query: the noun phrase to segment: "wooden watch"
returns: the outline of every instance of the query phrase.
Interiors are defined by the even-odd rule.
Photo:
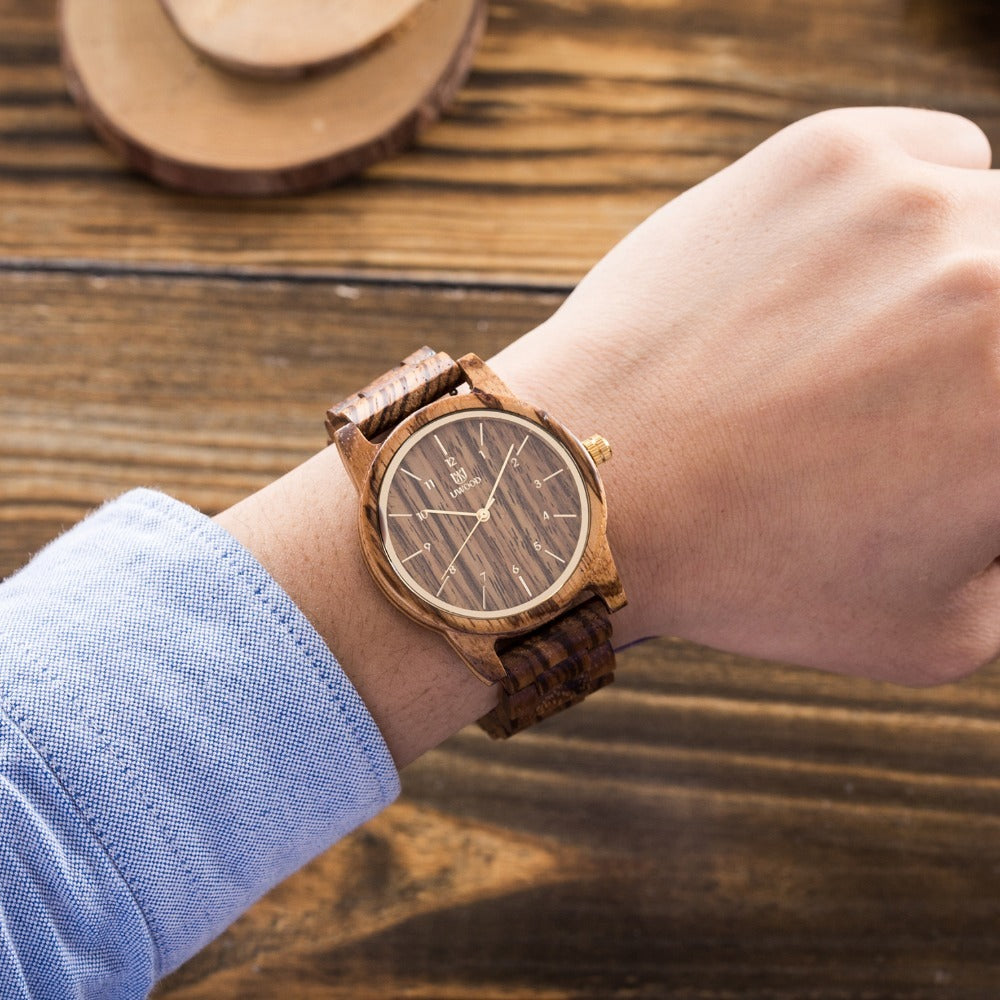
[[[610,458],[610,446],[598,435],[581,442],[544,412],[516,398],[485,362],[470,353],[456,360],[425,346],[356,394],[329,408],[326,426],[359,493],[361,548],[370,572],[387,597],[416,622],[441,632],[480,681],[500,686],[499,705],[478,722],[493,738],[507,737],[579,701],[612,681],[615,663],[610,616],[627,602],[606,538],[606,497],[595,465]]]

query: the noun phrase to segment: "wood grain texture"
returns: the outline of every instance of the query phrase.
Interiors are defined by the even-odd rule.
[[[266,0],[224,0],[215,3],[202,0],[161,0],[164,8],[186,41],[201,54],[234,71],[268,77],[294,77],[330,68],[369,49],[401,26],[423,0],[381,0],[376,4],[355,0],[286,0],[279,4]]]
[[[97,134],[131,167],[174,189],[204,195],[257,196],[307,192],[326,187],[404,149],[443,111],[466,76],[487,15],[484,0],[434,0],[426,3],[387,41],[331,72],[297,80],[250,77],[222,69],[186,44],[159,3],[134,3],[129,0],[61,0],[62,61],[69,90]]]
[[[464,374],[452,358],[443,352],[437,352],[427,347],[422,347],[345,399],[335,404],[327,411],[326,428],[331,442],[335,441],[337,431],[347,424],[354,424],[365,437],[373,439],[393,428],[421,407],[458,387],[464,380]]]
[[[234,204],[171,194],[129,174],[95,141],[66,97],[58,66],[53,0],[3,0],[0,4],[0,177],[5,182],[0,253],[10,259],[85,260],[121,265],[267,270],[273,267],[325,273],[497,279],[540,285],[572,283],[623,234],[664,201],[737,157],[784,124],[811,112],[839,104],[901,102],[971,113],[994,140],[1000,139],[999,14],[989,0],[700,0],[694,5],[664,0],[493,0],[488,29],[470,78],[448,118],[427,132],[416,150],[338,191],[260,204]]]
[[[413,427],[418,429],[445,415],[466,409],[501,410],[541,426],[551,439],[577,457],[581,485],[590,509],[583,552],[559,590],[533,606],[531,611],[510,608],[508,614],[490,620],[490,628],[507,631],[523,630],[537,623],[536,615],[547,616],[559,612],[568,598],[583,588],[602,598],[610,609],[619,610],[625,603],[625,596],[606,538],[607,518],[603,486],[595,470],[588,464],[577,439],[554,419],[525,401],[509,397],[502,399],[489,393],[481,392],[444,397],[413,415]],[[399,427],[386,438],[360,488],[360,544],[374,579],[385,595],[412,619],[429,627],[450,626],[461,633],[461,637],[445,634],[454,643],[474,674],[487,681],[500,680],[504,673],[484,621],[466,613],[470,608],[440,606],[432,612],[415,600],[401,581],[401,573],[386,559],[379,504],[380,488],[399,448],[410,438],[411,428]],[[473,378],[472,387],[477,390],[481,384]]]
[[[418,150],[335,192],[257,205],[173,196],[125,173],[90,136],[62,90],[51,1],[0,0],[0,572],[6,573],[100,500],[136,484],[159,486],[211,512],[235,500],[323,446],[322,409],[426,341],[451,354],[490,354],[552,311],[571,282],[642,215],[790,120],[820,107],[865,101],[929,104],[970,113],[1000,139],[1000,15],[987,0],[712,0],[686,5],[667,0],[498,0],[474,73],[453,117],[429,132]],[[402,996],[430,1000],[994,1000],[1000,958],[1000,673],[995,666],[963,684],[916,692],[759,663],[664,639],[621,655],[616,683],[581,706],[498,748],[473,727],[406,771],[402,801],[286,882],[156,991],[163,1000],[393,1000]]]
[[[163,488],[206,510],[216,511],[265,484],[326,445],[323,409],[426,340],[434,340],[444,351],[461,353],[474,336],[476,346],[489,355],[552,312],[559,300],[554,296],[526,296],[511,292],[312,282],[57,274],[0,273],[0,427],[0,571],[9,572],[46,539],[105,497],[139,483]]]
[[[477,355],[468,354],[457,363],[446,354],[424,346],[327,411],[325,424],[358,490],[362,513],[362,552],[383,593],[413,619],[443,632],[479,679],[502,685],[498,707],[479,719],[479,726],[494,738],[506,738],[575,704],[613,680],[615,661],[609,612],[625,605],[624,593],[605,538],[604,494],[595,470],[591,470],[579,443],[566,433],[558,437],[571,456],[575,453],[589,494],[589,531],[580,528],[580,537],[591,536],[578,568],[546,602],[539,593],[532,607],[516,615],[470,618],[465,614],[476,601],[458,601],[463,611],[455,616],[429,610],[402,581],[404,568],[389,557],[393,531],[386,532],[380,505],[385,489],[386,465],[413,434],[447,414],[459,413],[471,403],[478,413],[485,406],[509,412],[510,403],[481,393],[495,382],[504,397],[510,392]],[[618,600],[612,603],[596,596],[549,621],[556,609],[569,608],[584,594],[599,594],[610,577]],[[370,439],[389,431],[378,456],[356,446],[359,432]],[[475,532],[461,528],[447,552],[463,551]],[[431,547],[422,533],[406,531],[408,550]],[[497,632],[519,631],[516,641],[494,640]],[[452,397],[450,393],[468,379],[469,393]],[[529,539],[528,524],[521,524],[514,533]],[[535,509],[528,518],[541,522],[541,510]],[[480,422],[480,451],[483,445],[483,426]],[[494,492],[486,499],[486,517]],[[515,604],[524,601],[519,591]],[[518,511],[509,513],[518,522]]]
[[[584,698],[613,682],[616,662],[612,641],[613,628],[608,610],[600,599],[593,597],[546,626],[511,644],[500,656],[508,676],[498,706],[477,722],[494,739],[508,738],[539,722],[580,703]]]
[[[598,519],[600,578],[614,577],[621,598],[611,609],[597,596],[528,633],[494,646],[493,641],[465,643],[468,629],[489,640],[498,628],[497,620],[468,620],[448,637],[477,677],[501,685],[499,706],[478,720],[481,728],[496,739],[506,738],[571,706],[612,681],[615,663],[609,610],[618,610],[626,599],[603,537],[605,518]],[[379,497],[385,490],[384,479],[366,483],[375,454],[357,447],[358,433],[369,439],[396,429],[421,407],[428,407],[415,421],[417,427],[439,420],[444,413],[460,411],[470,398],[498,379],[479,357],[467,354],[458,364],[446,354],[423,346],[328,411],[325,422],[330,440],[340,446],[341,456],[359,492],[371,535],[362,534],[362,549],[380,587],[414,619],[436,626],[439,618],[415,601],[407,586],[399,586],[397,573],[387,555],[387,534],[379,510]],[[590,593],[593,573],[575,573],[550,601],[568,608],[584,592]],[[445,397],[468,378],[471,393],[454,399]],[[591,503],[603,504],[599,480],[593,479]],[[423,534],[410,537],[409,548],[421,549]],[[542,604],[517,617],[530,620]],[[393,451],[392,433],[381,447]],[[460,545],[463,550],[472,536],[470,531]],[[509,396],[509,390],[499,382],[499,392]],[[526,524],[518,532],[528,538]],[[484,427],[480,422],[480,447]],[[449,554],[460,543],[456,538]]]

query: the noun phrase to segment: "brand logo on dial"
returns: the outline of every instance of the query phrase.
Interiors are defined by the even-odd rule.
[[[450,491],[450,495],[453,499],[482,483],[482,478],[477,476],[455,489]]]
[[[468,478],[467,472],[464,467],[461,467],[450,473],[451,477],[456,484],[460,485],[466,482]]]

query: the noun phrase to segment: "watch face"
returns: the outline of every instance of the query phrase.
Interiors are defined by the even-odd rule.
[[[402,582],[426,604],[455,614],[480,619],[503,617],[527,611],[553,596],[569,578],[583,556],[590,527],[590,504],[578,466],[565,445],[540,425],[519,415],[496,410],[463,409],[434,420],[409,436],[394,454],[383,477],[378,497],[379,525],[387,557]]]

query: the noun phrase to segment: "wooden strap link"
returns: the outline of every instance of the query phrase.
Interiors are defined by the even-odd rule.
[[[478,720],[480,725],[492,738],[506,738],[539,721],[582,701],[587,695],[612,682],[616,657],[611,643],[612,627],[609,615],[602,601],[595,597],[572,609],[501,651],[500,657],[507,673],[498,707]]]
[[[369,441],[389,430],[423,406],[458,387],[465,379],[458,365],[447,355],[425,346],[412,354],[397,366],[376,379],[363,390],[333,406],[327,411],[326,426],[331,442],[338,429],[348,423],[355,423]]]

